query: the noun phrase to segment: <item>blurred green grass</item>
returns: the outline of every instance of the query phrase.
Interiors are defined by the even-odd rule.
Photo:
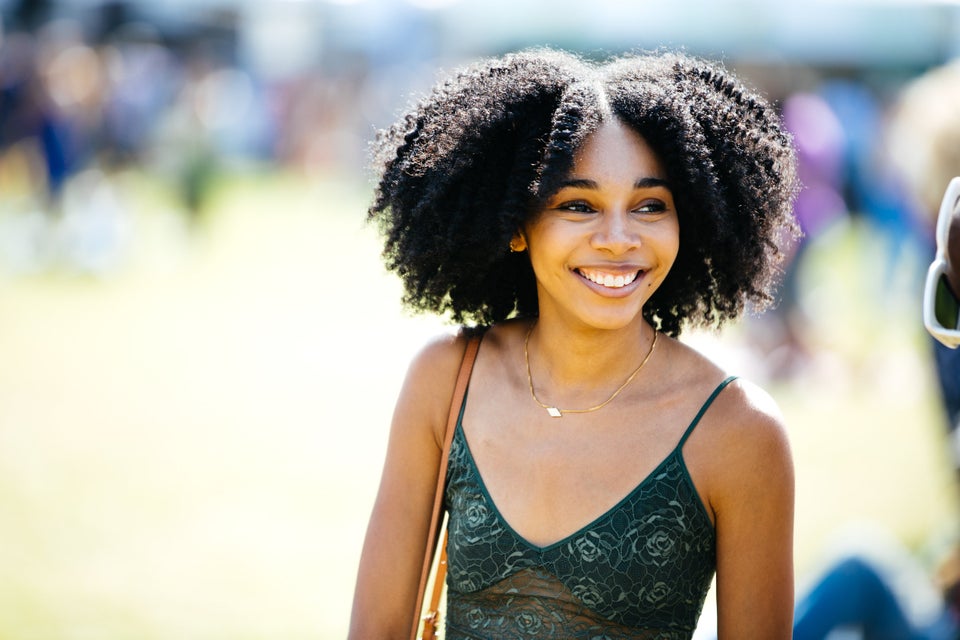
[[[399,307],[400,286],[381,268],[375,231],[362,222],[370,188],[356,177],[241,173],[217,183],[204,223],[191,232],[181,222],[174,199],[143,176],[122,177],[133,232],[121,268],[97,277],[61,273],[0,274],[0,606],[0,639],[176,639],[342,638],[345,633],[359,548],[378,480],[392,404],[409,358],[429,335],[450,329],[436,319],[406,315]],[[801,280],[809,316],[803,330],[816,355],[795,377],[767,384],[788,418],[798,473],[796,557],[801,574],[814,565],[839,530],[861,521],[885,528],[919,554],[934,537],[953,531],[957,503],[927,351],[909,267],[883,282],[883,255],[869,226],[840,225],[813,248]],[[748,324],[731,327],[718,337],[698,333],[689,338],[734,370],[761,375]]]

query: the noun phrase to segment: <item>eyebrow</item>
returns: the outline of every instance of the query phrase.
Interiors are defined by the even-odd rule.
[[[592,190],[599,190],[599,186],[597,182],[589,179],[571,178],[560,183],[559,188],[576,188]],[[637,180],[632,187],[635,189],[646,189],[660,187],[671,190],[669,183],[666,180],[654,177],[645,177]]]

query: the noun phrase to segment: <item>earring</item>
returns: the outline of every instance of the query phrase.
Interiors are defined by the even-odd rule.
[[[510,240],[509,247],[510,251],[514,253],[524,251],[526,248],[525,242],[519,237],[515,237]]]

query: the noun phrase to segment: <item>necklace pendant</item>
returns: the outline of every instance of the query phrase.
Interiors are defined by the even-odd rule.
[[[551,417],[558,418],[562,418],[562,413],[560,409],[556,407],[546,407],[546,411]]]

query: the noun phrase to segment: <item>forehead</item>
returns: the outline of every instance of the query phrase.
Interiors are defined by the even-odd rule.
[[[633,184],[638,178],[653,177],[663,179],[667,177],[660,158],[645,139],[634,130],[616,119],[612,118],[603,122],[598,129],[588,135],[574,155],[571,173],[573,177],[614,180],[625,180]]]

